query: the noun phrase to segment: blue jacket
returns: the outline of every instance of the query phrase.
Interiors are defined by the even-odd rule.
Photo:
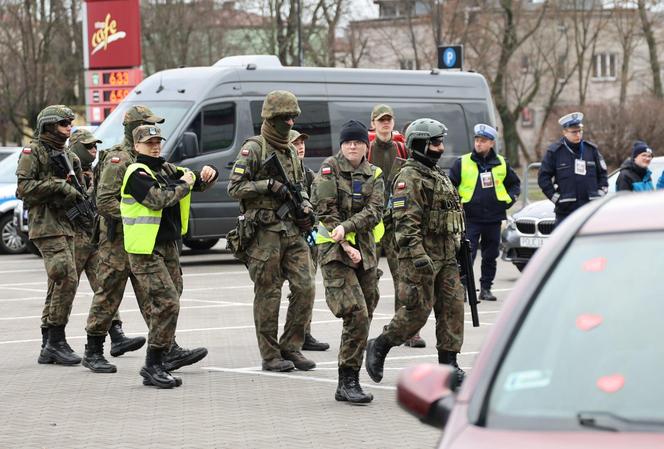
[[[481,187],[481,180],[478,175],[476,186],[471,201],[463,204],[466,220],[470,222],[485,223],[498,223],[506,218],[506,210],[514,204],[520,194],[520,179],[506,161],[507,167],[507,173],[504,181],[504,185],[509,195],[512,199],[512,202],[508,204],[497,199],[495,189]],[[486,158],[479,156],[474,149],[471,155],[471,160],[478,165],[479,173],[489,171],[494,167],[500,165],[500,161],[492,148]],[[449,178],[457,189],[461,183],[461,158],[458,158],[454,163],[449,172]]]
[[[656,187],[657,190],[664,189],[664,171],[663,171],[658,180]]]
[[[639,167],[634,163],[633,159],[629,158],[622,163],[616,183],[616,191],[651,191],[655,189],[652,181],[652,172],[647,168]]]
[[[577,145],[572,145],[566,139],[562,138],[548,147],[541,164],[538,177],[538,184],[543,192],[555,205],[555,214],[568,215],[590,201],[604,195],[608,189],[607,166],[597,147],[592,142],[582,141]],[[575,174],[575,163],[576,159],[584,159],[586,168],[586,175]]]

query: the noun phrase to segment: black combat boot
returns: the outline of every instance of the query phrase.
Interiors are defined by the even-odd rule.
[[[383,370],[385,359],[392,346],[385,336],[382,334],[375,339],[370,339],[367,344],[365,366],[370,378],[375,382],[379,383],[383,377]]]
[[[262,371],[285,372],[292,371],[295,367],[292,361],[282,359],[277,357],[267,360],[262,361]]]
[[[303,350],[312,351],[324,351],[328,350],[330,346],[328,343],[320,342],[309,333],[305,333],[304,342],[302,348]]]
[[[446,364],[452,366],[455,370],[455,381],[451,388],[455,389],[458,388],[462,383],[466,375],[465,371],[460,368],[457,362],[457,353],[452,351],[438,351],[438,359],[440,364]]]
[[[76,354],[73,351],[66,341],[65,334],[65,325],[60,326],[49,326],[48,331],[48,340],[45,346],[41,351],[38,359],[38,363],[43,364],[58,364],[70,366],[81,363],[81,358]]]
[[[480,290],[480,294],[478,299],[488,301],[497,301],[497,297],[496,296],[492,294],[491,290],[488,288],[481,288]]]
[[[124,353],[137,350],[145,344],[146,340],[144,337],[138,337],[130,338],[126,337],[123,331],[121,321],[113,321],[108,333],[111,339],[111,348],[110,352],[111,356],[116,357],[123,355]]]
[[[284,360],[292,362],[295,367],[299,370],[307,371],[315,368],[316,366],[315,361],[305,358],[300,351],[281,351],[281,354]]]
[[[181,385],[182,382],[171,375],[164,367],[163,363],[164,349],[147,348],[145,366],[141,369],[140,374],[143,378],[143,385],[151,386],[155,386],[159,388],[168,389]]]
[[[48,340],[48,327],[41,327],[42,341],[42,342],[41,348],[43,349],[45,347]]]
[[[180,368],[196,363],[206,357],[208,353],[207,349],[203,347],[191,349],[191,350],[182,348],[174,341],[169,351],[163,355],[164,370],[169,371],[174,371]]]
[[[103,346],[105,338],[104,336],[94,336],[88,335],[82,365],[87,368],[96,373],[114,373],[118,371],[115,365],[111,364],[105,359],[103,351]]]
[[[370,393],[365,393],[362,389],[359,383],[359,371],[352,368],[344,367],[339,367],[339,380],[337,389],[335,393],[335,400],[340,401],[347,401],[353,404],[365,404],[371,402],[374,396]]]

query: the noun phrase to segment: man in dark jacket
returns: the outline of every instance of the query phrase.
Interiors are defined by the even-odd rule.
[[[651,148],[643,141],[636,141],[633,145],[631,157],[623,162],[620,169],[620,173],[616,182],[616,191],[651,191],[655,189],[652,180],[652,172],[648,169],[653,157],[653,153]]]
[[[549,146],[541,164],[538,177],[538,184],[545,195],[555,204],[556,226],[573,212],[590,201],[604,196],[608,190],[607,167],[605,162],[596,145],[583,139],[583,113],[575,112],[564,116],[558,121],[563,130],[563,137]]]
[[[470,241],[472,254],[474,260],[479,245],[482,252],[482,259],[480,285],[481,287],[479,299],[490,301],[497,300],[490,290],[496,273],[497,259],[499,252],[501,222],[506,219],[506,210],[514,204],[520,193],[520,180],[504,158],[496,153],[494,148],[497,132],[493,127],[485,124],[479,124],[474,127],[474,150],[455,161],[450,171],[449,177],[459,192],[466,217],[466,234]]]

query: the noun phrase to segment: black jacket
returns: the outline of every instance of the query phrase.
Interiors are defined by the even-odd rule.
[[[506,161],[507,169],[507,173],[504,181],[504,185],[512,201],[508,204],[497,199],[495,188],[482,188],[480,175],[478,177],[473,196],[470,202],[463,204],[466,220],[470,222],[485,223],[497,223],[506,219],[506,210],[514,204],[520,194],[520,180],[514,171]],[[491,171],[492,168],[501,164],[495,152],[492,148],[485,158],[480,157],[475,150],[472,151],[471,160],[477,164],[480,173]],[[449,172],[449,177],[457,189],[461,183],[461,158],[457,158]]]

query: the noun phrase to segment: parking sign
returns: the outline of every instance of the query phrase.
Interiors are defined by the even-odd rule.
[[[456,45],[454,46],[438,46],[438,68],[443,69],[461,69],[463,62],[463,45]]]

